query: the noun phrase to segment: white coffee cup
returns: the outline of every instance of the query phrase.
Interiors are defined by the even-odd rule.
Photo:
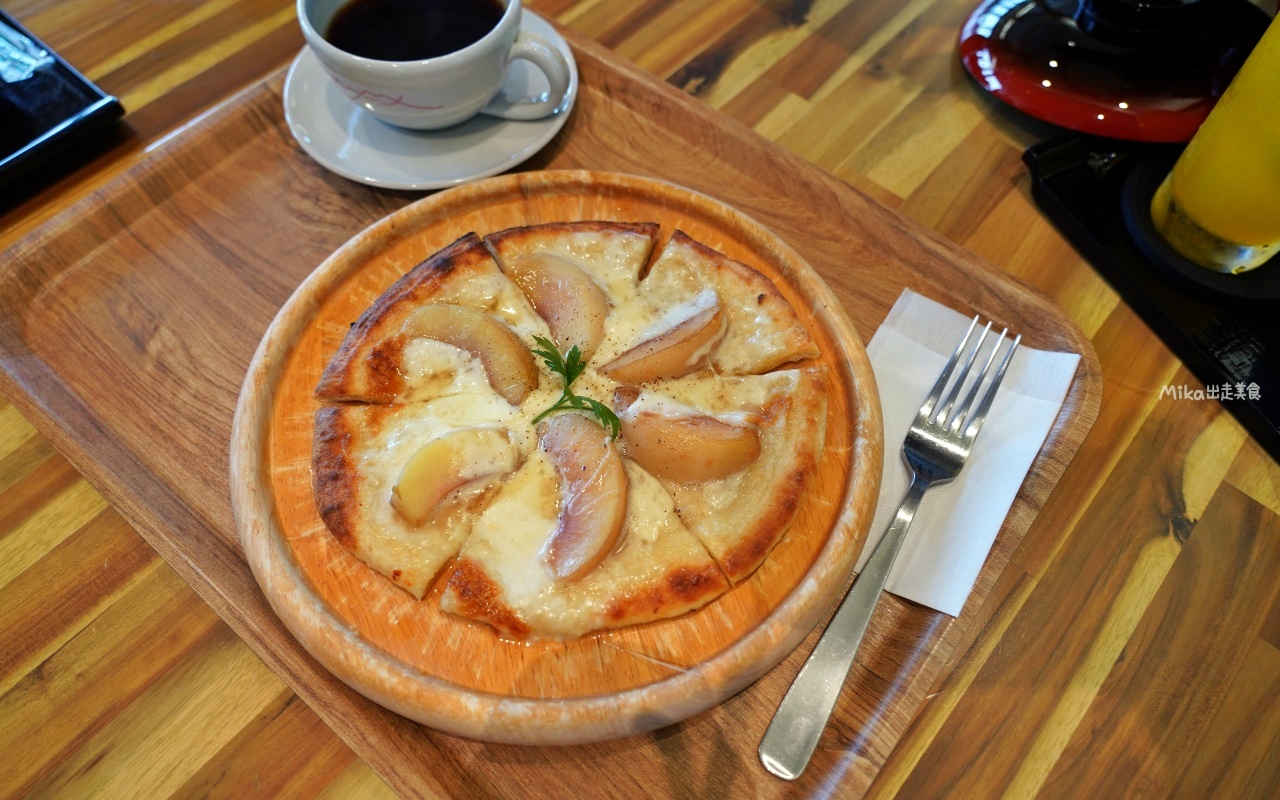
[[[477,42],[447,55],[413,61],[384,61],[353,55],[333,46],[323,36],[334,16],[349,0],[297,0],[297,14],[304,38],[328,74],[349,98],[384,122],[405,128],[427,130],[452,126],[481,113],[519,121],[544,118],[557,110],[567,94],[570,79],[568,63],[561,52],[544,38],[521,30],[522,0],[503,0],[504,11],[497,25]],[[512,60],[528,60],[545,74],[550,89],[537,98],[512,98],[498,95]]]

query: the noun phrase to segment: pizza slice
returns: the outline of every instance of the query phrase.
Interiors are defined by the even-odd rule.
[[[355,322],[322,374],[314,396],[325,402],[389,403],[424,400],[467,389],[467,383],[455,381],[467,361],[474,361],[494,390],[515,406],[538,384],[538,371],[528,347],[535,335],[546,335],[547,327],[529,306],[520,290],[503,274],[480,238],[471,232],[416,266],[388,289]]]
[[[515,421],[510,406],[493,392],[486,395],[449,396],[430,402],[405,405],[339,405],[323,407],[316,415],[312,457],[314,492],[322,520],[338,541],[363,561],[420,600],[441,568],[458,552],[479,512],[491,500],[498,481],[515,470],[523,458],[522,425]]]
[[[761,564],[789,527],[816,472],[826,427],[825,369],[816,365],[759,375],[741,376],[700,375],[666,382],[642,390],[622,389],[615,394],[615,406],[622,425],[622,445],[625,455],[650,471],[669,492],[681,519],[706,548],[733,583],[743,580]]]
[[[820,353],[789,303],[772,282],[756,270],[702,244],[677,229],[641,283],[639,292],[631,307],[616,314],[616,321],[597,352],[600,371],[627,385],[685,376],[707,365],[720,374],[758,374],[795,361],[817,357]]]
[[[563,352],[576,345],[588,362],[609,328],[607,319],[612,309],[627,306],[635,297],[641,273],[650,256],[659,227],[656,223],[629,223],[597,221],[551,223],[511,228],[486,236],[484,242],[490,247],[505,274],[520,287],[535,310],[548,324],[553,340]]]
[[[447,612],[491,625],[506,637],[521,639],[532,637],[573,638],[593,631],[677,616],[705,604],[725,591],[729,584],[711,557],[685,527],[662,485],[641,467],[620,458],[607,434],[593,422],[573,413],[555,416],[539,427],[539,447],[531,453],[521,468],[507,479],[491,504],[477,519],[446,584],[440,607]]]

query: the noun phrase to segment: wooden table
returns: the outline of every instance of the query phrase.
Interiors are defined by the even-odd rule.
[[[1091,431],[999,578],[1004,602],[975,624],[871,787],[871,796],[1276,796],[1280,780],[1280,468],[1214,403],[1160,398],[1162,386],[1199,384],[1042,217],[1031,202],[1020,151],[1053,130],[1012,114],[976,91],[955,61],[954,36],[971,3],[947,1],[789,4],[734,0],[692,3],[545,0],[530,6],[703,101],[1052,297],[1090,337],[1102,368],[1102,406]],[[0,794],[68,795],[379,796],[390,790],[216,615],[86,481],[14,405],[0,403]],[[124,134],[88,166],[67,168],[50,187],[2,206],[0,249],[6,249],[66,207],[148,156],[147,149],[203,112],[282,69],[302,45],[290,2],[3,2],[3,6],[130,109]],[[671,769],[637,778],[656,792],[701,798],[731,785],[722,770],[752,768],[752,753],[726,753],[695,781],[681,779],[679,750],[661,750]],[[520,775],[558,768],[535,750]],[[520,796],[529,786],[483,787]],[[467,763],[451,763],[441,772],[465,775]]]

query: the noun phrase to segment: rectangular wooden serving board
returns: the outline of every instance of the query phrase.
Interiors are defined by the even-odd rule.
[[[256,346],[288,295],[334,250],[365,227],[420,196],[365,187],[327,172],[305,155],[289,133],[282,111],[283,71],[193,122],[128,171],[24,239],[0,261],[0,387],[260,656],[397,791],[406,796],[451,797],[603,795],[776,797],[834,787],[842,797],[864,794],[932,689],[944,681],[1010,590],[996,581],[1095,419],[1100,393],[1098,361],[1085,335],[1052,302],[742,126],[582,39],[571,37],[582,83],[574,114],[556,140],[521,169],[585,169],[657,178],[700,191],[752,217],[793,247],[829,283],[865,343],[905,287],[1020,331],[1030,347],[1077,352],[1084,357],[1061,414],[1017,499],[962,615],[957,620],[889,596],[881,603],[840,705],[808,773],[796,784],[775,780],[759,766],[755,748],[776,705],[817,638],[816,631],[788,658],[743,693],[678,725],[611,742],[562,748],[494,745],[443,735],[384,710],[332,677],[298,645],[267,605],[239,549],[229,501],[228,455],[235,402]],[[896,443],[887,443],[886,461],[896,458]]]

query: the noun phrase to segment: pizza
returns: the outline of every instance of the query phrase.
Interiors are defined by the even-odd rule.
[[[753,573],[789,528],[816,473],[826,417],[826,374],[815,343],[782,292],[762,274],[675,229],[664,242],[655,223],[585,221],[523,226],[480,236],[471,232],[423,261],[393,284],[353,323],[319,379],[312,457],[314,493],[320,516],[333,536],[363,562],[421,601],[429,593],[446,613],[490,626],[503,636],[575,638],[591,632],[681,615],[701,607]]]

